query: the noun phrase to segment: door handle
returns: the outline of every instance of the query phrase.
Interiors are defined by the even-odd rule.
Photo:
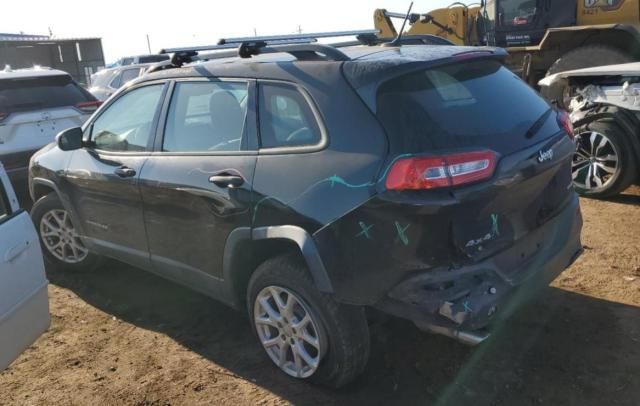
[[[225,174],[218,175],[214,175],[208,178],[210,179],[208,181],[221,187],[228,187],[232,188],[241,186],[244,182],[244,180],[241,176],[237,175]]]
[[[133,169],[125,166],[121,166],[121,167],[115,169],[114,172],[116,175],[122,178],[127,178],[132,177],[136,175],[136,171]]]
[[[28,242],[24,242],[14,246],[6,251],[5,254],[4,259],[5,263],[10,263],[24,252],[29,247],[29,243]]]

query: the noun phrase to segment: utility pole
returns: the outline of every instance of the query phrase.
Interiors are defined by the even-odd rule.
[[[150,54],[152,53],[151,50],[149,34],[146,34],[146,38],[148,47],[148,53]]]
[[[298,25],[297,33],[300,34],[302,34],[302,30],[301,25]]]

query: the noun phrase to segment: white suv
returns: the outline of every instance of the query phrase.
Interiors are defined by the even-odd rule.
[[[0,71],[0,158],[16,190],[26,190],[28,164],[33,153],[54,140],[56,134],[65,129],[82,125],[97,108],[100,103],[91,94],[76,83],[67,72],[45,68],[37,68],[12,70],[8,67]]]

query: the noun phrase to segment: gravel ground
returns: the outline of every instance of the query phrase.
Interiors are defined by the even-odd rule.
[[[504,322],[488,342],[473,350],[446,338],[425,334],[404,320],[386,319],[372,326],[372,355],[365,375],[346,389],[335,391],[294,381],[277,372],[252,337],[247,318],[205,297],[128,266],[113,262],[90,274],[49,273],[52,327],[6,371],[0,373],[0,405],[47,404],[91,405],[298,404],[329,405],[333,404],[500,405],[639,405],[640,396],[640,188],[634,188],[613,201],[582,200],[585,254],[548,288]]]

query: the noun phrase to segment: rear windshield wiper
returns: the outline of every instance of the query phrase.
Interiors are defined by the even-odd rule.
[[[531,138],[535,136],[536,134],[544,124],[548,118],[550,114],[554,111],[552,108],[550,108],[544,112],[532,125],[527,131],[526,134],[525,134],[527,138]]]

